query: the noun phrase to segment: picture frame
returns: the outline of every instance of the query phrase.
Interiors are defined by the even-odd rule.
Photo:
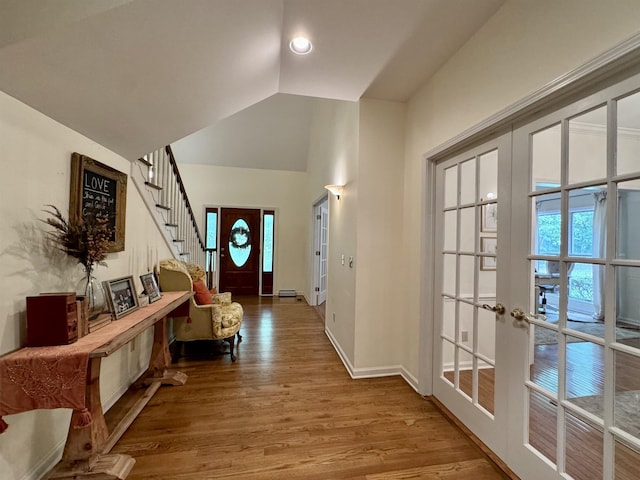
[[[497,203],[492,203],[488,204],[482,205],[481,214],[481,232],[497,232]]]
[[[150,272],[139,276],[144,290],[144,292],[149,298],[149,303],[153,303],[161,298],[161,296],[157,281],[154,272]]]
[[[69,216],[77,220],[88,216],[103,217],[108,218],[108,224],[113,233],[109,250],[110,253],[124,251],[125,237],[127,175],[87,156],[74,152],[71,157],[71,170]]]
[[[480,237],[481,243],[481,253],[497,254],[497,237]],[[496,257],[481,256],[480,261],[480,270],[485,271],[496,270],[497,266],[497,261]]]
[[[139,308],[138,298],[136,292],[134,280],[132,276],[127,276],[103,282],[110,309],[115,319],[119,319]]]

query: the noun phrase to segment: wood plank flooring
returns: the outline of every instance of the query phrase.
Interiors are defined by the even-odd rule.
[[[111,452],[131,454],[137,462],[127,480],[154,479],[198,480],[217,479],[375,480],[426,479],[457,480],[461,479],[490,480],[507,478],[463,432],[445,418],[432,402],[416,393],[399,377],[352,380],[324,333],[323,323],[314,309],[295,299],[276,299],[239,298],[245,311],[242,333],[244,340],[236,349],[237,363],[231,363],[228,355],[217,356],[195,355],[181,358],[175,366],[189,375],[187,385],[180,387],[162,387]],[[131,395],[127,395],[106,414],[109,426],[116,421],[121,407],[131,401]]]

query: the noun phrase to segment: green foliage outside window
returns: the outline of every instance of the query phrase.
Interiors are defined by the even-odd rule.
[[[569,256],[578,256],[593,257],[593,210],[571,212],[570,216],[571,220],[569,235]],[[561,213],[544,213],[537,216],[537,227],[538,255],[559,255],[561,244]],[[592,301],[593,297],[593,270],[590,264],[575,264],[571,274],[569,286],[569,296],[577,300]]]

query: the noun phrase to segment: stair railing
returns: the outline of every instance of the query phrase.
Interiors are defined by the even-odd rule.
[[[140,167],[137,171],[132,167],[132,177],[142,194],[146,204],[172,250],[175,258],[197,264],[206,269],[207,263],[207,252],[190,203],[170,145],[148,154],[138,160]]]

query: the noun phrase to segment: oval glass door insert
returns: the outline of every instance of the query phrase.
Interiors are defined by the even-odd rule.
[[[251,235],[249,227],[245,219],[239,218],[233,225],[229,235],[229,254],[236,267],[242,267],[248,261],[251,251]]]

